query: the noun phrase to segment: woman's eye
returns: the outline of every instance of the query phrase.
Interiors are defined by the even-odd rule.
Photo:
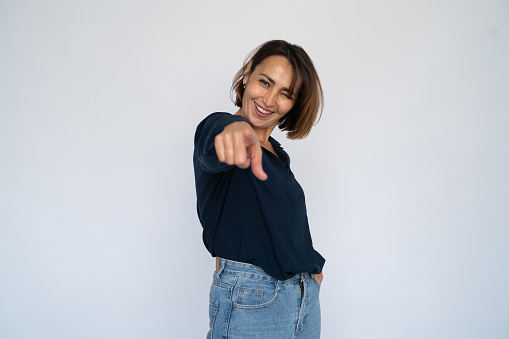
[[[267,86],[270,84],[268,82],[262,79],[261,78],[260,82],[263,86]]]

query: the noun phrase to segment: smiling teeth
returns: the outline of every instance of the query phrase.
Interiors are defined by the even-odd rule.
[[[273,113],[273,112],[263,109],[263,108],[255,103],[256,106],[258,110],[264,114],[269,114]]]

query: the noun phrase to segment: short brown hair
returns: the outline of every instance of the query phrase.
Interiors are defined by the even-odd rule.
[[[290,111],[278,121],[278,126],[283,131],[287,131],[287,137],[290,139],[303,139],[309,134],[312,128],[321,116],[323,109],[323,94],[321,84],[318,75],[310,58],[302,47],[287,42],[283,40],[273,40],[264,43],[258,47],[246,58],[242,67],[235,76],[232,83],[232,100],[236,106],[242,107],[242,100],[244,93],[243,79],[250,61],[251,65],[247,73],[252,73],[259,64],[268,57],[276,55],[282,56],[286,58],[292,66],[294,71],[290,91],[293,91],[299,81],[300,85],[299,90],[296,96],[294,105]],[[233,99],[233,93],[235,93],[235,99]]]

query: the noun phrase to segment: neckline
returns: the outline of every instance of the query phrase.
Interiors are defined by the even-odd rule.
[[[270,135],[268,140],[274,150],[274,152],[271,151],[263,146],[261,146],[262,148],[272,155],[273,155],[281,161],[285,162],[284,161],[284,156],[282,150],[282,148],[279,142],[272,137]]]

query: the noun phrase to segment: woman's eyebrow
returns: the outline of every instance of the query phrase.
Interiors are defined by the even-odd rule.
[[[259,75],[262,75],[266,77],[270,83],[274,85],[275,83],[275,81],[267,75],[262,73]]]
[[[269,82],[273,85],[277,84],[276,83],[274,80],[267,75],[263,73],[260,73],[260,75],[265,76]],[[289,88],[284,87],[284,88],[281,89],[290,93]]]

